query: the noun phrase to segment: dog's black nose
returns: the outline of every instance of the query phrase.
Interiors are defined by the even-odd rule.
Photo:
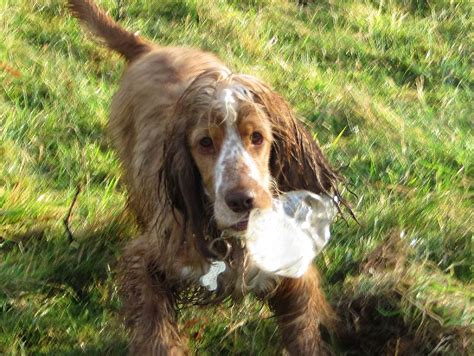
[[[225,201],[228,207],[233,211],[238,213],[245,212],[252,210],[254,206],[254,193],[247,191],[232,191],[227,193],[225,197]]]

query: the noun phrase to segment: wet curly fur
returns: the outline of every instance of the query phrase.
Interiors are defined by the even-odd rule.
[[[268,184],[252,181],[253,186],[261,186],[262,198],[256,193],[256,204],[262,201],[264,192],[274,195],[282,191],[302,189],[339,196],[337,187],[340,177],[329,165],[305,125],[296,119],[286,101],[255,77],[231,73],[223,63],[212,54],[189,48],[161,47],[147,42],[119,26],[90,0],[68,0],[72,13],[109,47],[122,55],[128,63],[119,88],[113,99],[110,117],[110,131],[122,164],[129,193],[129,202],[143,232],[126,247],[122,260],[121,286],[127,323],[131,332],[131,354],[187,354],[186,344],[178,331],[176,317],[176,304],[186,302],[202,304],[218,302],[225,298],[238,299],[250,291],[267,302],[276,315],[282,334],[284,346],[292,355],[322,354],[327,351],[320,337],[320,322],[330,327],[334,317],[321,289],[318,273],[313,266],[302,278],[294,279],[269,276],[250,265],[240,239],[223,239],[213,207],[215,199],[206,187],[202,165],[190,148],[189,137],[191,130],[213,115],[216,93],[223,87],[240,88],[248,107],[256,116],[258,121],[270,129],[270,145],[264,159],[254,159],[260,171],[271,176]],[[219,289],[214,293],[208,293],[198,286],[199,277],[206,273],[212,259],[224,259],[231,268],[219,278]],[[239,179],[245,179],[245,173],[239,172]]]

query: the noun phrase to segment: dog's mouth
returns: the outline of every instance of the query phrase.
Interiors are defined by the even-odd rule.
[[[246,231],[249,223],[249,214],[246,214],[239,222],[235,224],[228,227],[228,229],[233,231],[242,232]]]
[[[241,232],[246,230],[248,226],[248,221],[249,217],[248,215],[244,217],[244,219],[233,225],[228,228],[235,231]]]

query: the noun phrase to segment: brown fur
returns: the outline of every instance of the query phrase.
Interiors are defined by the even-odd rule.
[[[321,341],[320,324],[324,324],[328,328],[332,328],[335,326],[336,318],[330,306],[327,302],[324,295],[321,290],[319,274],[315,268],[311,267],[305,275],[299,279],[285,279],[280,285],[276,291],[275,295],[268,301],[271,308],[275,313],[282,332],[283,340],[287,350],[293,355],[322,355],[331,353],[324,342]]]
[[[86,24],[91,31],[99,38],[103,39],[108,47],[116,51],[125,57],[130,62],[142,54],[147,52],[152,48],[140,38],[134,34],[130,33],[126,31],[105,14],[90,0],[69,0],[69,6],[74,15]]]
[[[177,331],[175,304],[184,289],[206,272],[212,257],[220,256],[236,267],[226,277],[223,290],[218,290],[222,297],[245,293],[246,269],[245,254],[234,240],[219,241],[220,232],[213,215],[212,198],[205,194],[205,188],[213,184],[213,177],[208,175],[205,161],[193,148],[190,138],[205,116],[213,116],[206,90],[214,93],[220,85],[230,82],[242,85],[249,90],[252,99],[243,116],[255,115],[248,125],[261,125],[265,135],[265,143],[260,150],[251,152],[261,172],[269,171],[273,179],[272,195],[287,190],[303,189],[339,196],[337,187],[340,177],[329,165],[306,127],[296,119],[286,101],[267,86],[253,77],[232,74],[222,77],[227,68],[213,55],[199,50],[187,48],[159,47],[148,43],[123,29],[88,0],[68,0],[74,15],[80,19],[112,49],[124,56],[129,63],[119,88],[113,99],[110,118],[110,130],[125,173],[131,206],[144,232],[127,246],[122,262],[121,283],[127,322],[131,330],[132,341],[131,352],[135,354],[186,354],[186,348]],[[301,279],[273,279],[269,286],[277,282],[277,289],[268,287],[259,290],[259,296],[265,299],[271,296],[270,303],[278,318],[286,347],[291,354],[317,354],[323,351],[318,325],[323,322],[329,325],[333,319],[331,310],[321,290],[316,270],[312,267]],[[271,202],[263,192],[257,194],[257,203],[267,205]],[[245,172],[240,172],[242,185],[249,185],[245,179]],[[192,272],[183,276],[183,268]]]

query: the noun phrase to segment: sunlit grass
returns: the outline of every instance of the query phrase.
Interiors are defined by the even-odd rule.
[[[363,328],[352,335],[358,343],[346,336],[334,345],[338,352],[402,350],[408,344],[419,352],[470,353],[462,344],[472,323],[473,227],[472,191],[474,142],[473,138],[472,5],[469,1],[413,1],[409,0],[317,1],[299,8],[294,1],[153,1],[133,0],[125,2],[106,0],[98,2],[125,26],[159,43],[199,47],[215,52],[236,71],[254,74],[264,79],[290,101],[299,115],[313,125],[314,133],[333,165],[340,168],[356,195],[348,195],[361,225],[352,221],[335,223],[332,243],[317,260],[331,301],[350,330],[354,315],[359,315]],[[106,135],[108,108],[123,67],[121,59],[92,41],[68,14],[62,0],[3,0],[0,4],[0,136],[0,353],[92,353],[126,353],[127,339],[121,326],[114,268],[123,244],[136,233],[132,220],[125,211],[126,195],[120,176],[120,167]],[[222,306],[211,312],[194,308],[183,312],[180,326],[193,348],[204,354],[271,354],[280,349],[275,323],[267,309],[250,299],[241,306]],[[372,270],[365,268],[381,246],[390,245],[398,238],[391,253],[405,263],[383,262]],[[69,242],[62,223],[78,186],[82,189],[70,217],[75,241]],[[384,332],[376,346],[368,341],[374,330]],[[383,325],[396,325],[398,329],[390,330]]]

